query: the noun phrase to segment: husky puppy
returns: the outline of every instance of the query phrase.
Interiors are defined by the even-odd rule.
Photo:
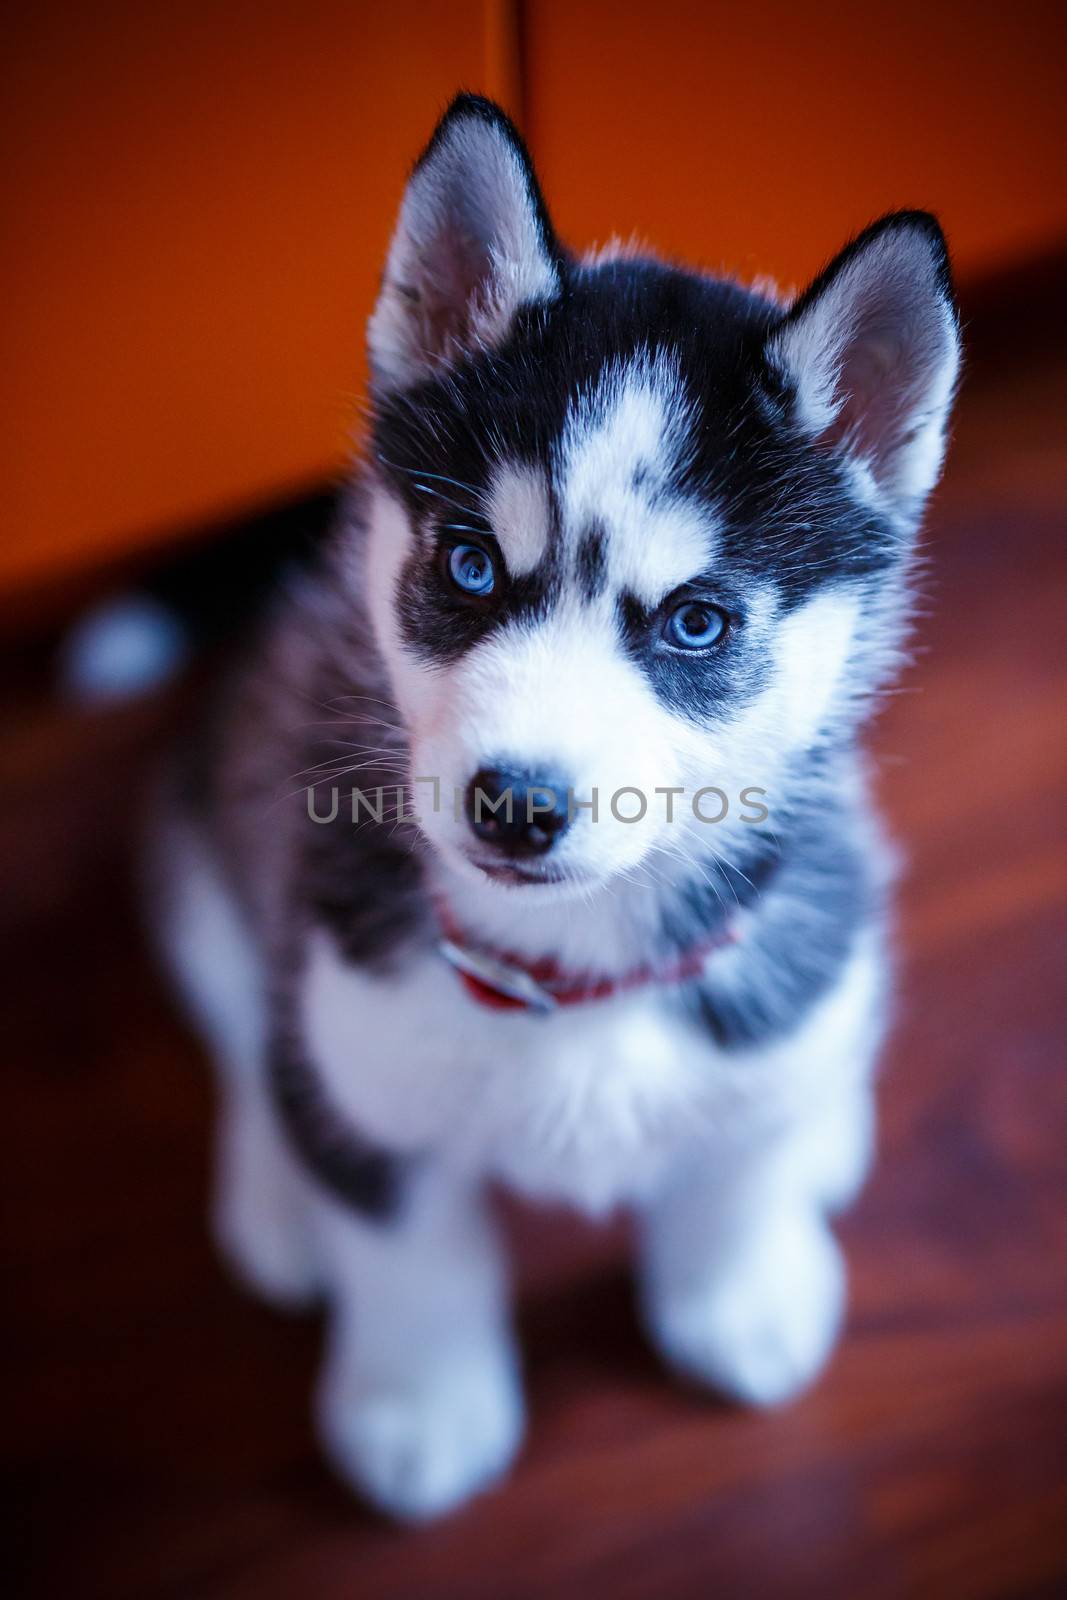
[[[640,1300],[649,1335],[673,1369],[739,1401],[771,1406],[802,1391],[826,1362],[842,1321],[845,1270],[827,1217],[856,1193],[871,1157],[873,1065],[887,1017],[886,860],[855,745],[859,725],[902,656],[917,522],[940,469],[959,360],[958,324],[942,231],[927,213],[897,212],[863,231],[793,303],[619,250],[577,260],[557,239],[524,144],[499,108],[465,94],[445,114],[409,180],[370,326],[372,442],[338,524],[308,571],[279,574],[271,611],[219,687],[199,736],[174,764],[154,833],[154,918],[169,967],[220,1068],[216,1228],[222,1248],[246,1281],[281,1303],[325,1296],[330,1323],[315,1412],[324,1446],[344,1477],[392,1515],[425,1519],[457,1505],[506,1470],[523,1435],[523,1399],[488,1185],[596,1213],[633,1212]]]

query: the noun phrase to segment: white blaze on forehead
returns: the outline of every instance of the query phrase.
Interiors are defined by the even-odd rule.
[[[486,507],[491,527],[499,543],[510,573],[524,575],[534,570],[545,555],[549,534],[549,509],[548,488],[543,473],[534,466],[503,463],[495,469],[487,496]]]
[[[605,531],[609,578],[614,587],[625,587],[650,604],[711,566],[717,543],[713,516],[703,507],[679,497],[670,488],[671,475],[685,461],[694,419],[673,364],[645,356],[626,366],[616,365],[606,370],[594,389],[580,397],[568,417],[559,454],[559,474],[565,533],[573,545],[593,526]]]

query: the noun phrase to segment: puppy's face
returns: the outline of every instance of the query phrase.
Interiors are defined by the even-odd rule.
[[[631,257],[576,263],[556,243],[526,155],[506,119],[483,102],[465,99],[448,113],[410,182],[370,334],[377,404],[368,555],[372,616],[410,739],[413,778],[436,779],[440,804],[420,803],[424,832],[456,866],[528,892],[579,890],[635,869],[654,851],[718,850],[717,830],[741,820],[744,789],[765,789],[773,823],[774,789],[801,754],[843,725],[900,645],[905,623],[900,576],[921,503],[937,472],[958,357],[942,240],[930,218],[887,218],[844,253],[790,312],[739,288]]]

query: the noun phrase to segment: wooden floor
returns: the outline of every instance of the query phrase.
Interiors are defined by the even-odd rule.
[[[119,866],[135,785],[160,709],[71,724],[12,688],[0,758],[3,788],[6,1259],[6,1502],[25,1594],[302,1600],[306,1597],[572,1597],[1016,1597],[1067,1593],[1067,1100],[1064,872],[1067,525],[1067,456],[1061,422],[1067,363],[991,338],[975,358],[948,479],[930,523],[930,609],[924,653],[873,739],[885,804],[911,860],[902,895],[903,1000],[884,1074],[882,1156],[873,1182],[843,1228],[852,1272],[851,1318],[837,1361],[815,1393],[776,1415],[732,1412],[670,1382],[640,1341],[618,1233],[599,1236],[561,1218],[516,1220],[532,1421],[527,1445],[508,1485],[439,1528],[406,1534],[374,1520],[331,1479],[312,1442],[307,1406],[321,1330],[316,1320],[285,1320],[242,1297],[215,1263],[204,1228],[210,1121],[210,1085],[197,1051],[171,1015],[140,946]]]

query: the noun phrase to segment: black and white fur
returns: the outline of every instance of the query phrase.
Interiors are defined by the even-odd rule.
[[[323,1442],[342,1474],[388,1512],[419,1519],[448,1510],[500,1475],[519,1448],[524,1414],[503,1264],[484,1193],[488,1182],[599,1214],[622,1205],[636,1212],[641,1301],[650,1336],[673,1367],[727,1395],[765,1406],[790,1398],[820,1372],[841,1326],[845,1271],[827,1217],[855,1194],[870,1161],[872,1069],[886,1019],[885,858],[854,740],[872,697],[898,664],[908,625],[908,572],[921,508],[938,475],[959,362],[957,321],[941,230],[926,213],[895,213],[863,232],[792,305],[634,253],[575,259],[557,241],[524,146],[499,109],[464,95],[445,115],[409,181],[370,330],[374,441],[335,533],[310,573],[280,584],[273,611],[216,695],[197,741],[175,765],[153,849],[158,929],[169,963],[219,1066],[222,1097],[214,1223],[224,1250],[247,1280],[282,1302],[326,1294],[330,1333],[315,1407]],[[479,1006],[437,952],[439,907],[479,945],[556,959],[573,972],[618,975],[694,947],[728,922],[738,937],[710,955],[698,981],[648,987],[545,1017]],[[500,764],[602,795],[599,819],[580,811],[542,870],[502,882],[450,793]],[[617,788],[693,790],[765,789],[768,821],[700,824],[684,800],[623,823],[606,809]],[[473,606],[448,587],[439,548],[462,534],[494,553],[500,582],[491,604]],[[715,650],[687,654],[664,644],[663,616],[693,593],[720,607],[730,626]],[[398,783],[421,813],[352,823],[347,792]],[[333,785],[344,797],[332,822],[309,817],[306,785],[326,816]],[[414,779],[434,775],[443,787],[438,812]]]

